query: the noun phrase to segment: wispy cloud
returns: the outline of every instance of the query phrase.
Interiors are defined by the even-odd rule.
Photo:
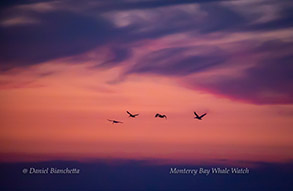
[[[87,1],[82,3],[72,0],[73,1],[15,2],[4,2],[2,8],[0,32],[0,54],[1,70],[38,64],[59,58],[72,57],[81,58],[83,54],[107,47],[110,52],[109,57],[99,61],[96,68],[102,67],[109,68],[119,66],[123,68],[125,77],[130,74],[153,74],[171,77],[179,76],[193,88],[197,88],[229,97],[252,102],[268,104],[293,103],[291,87],[292,79],[289,74],[293,70],[289,63],[292,62],[292,35],[287,35],[292,33],[293,7],[289,1],[261,0],[216,1],[190,0],[178,1],[174,0],[168,1],[101,1],[97,2]],[[233,73],[215,74],[214,70],[232,70],[239,72],[238,76]],[[213,73],[213,76],[204,75],[208,72]],[[83,62],[88,58],[84,55]]]

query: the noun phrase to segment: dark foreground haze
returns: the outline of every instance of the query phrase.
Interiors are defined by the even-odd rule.
[[[204,168],[225,167],[230,168],[236,166],[224,165],[197,165],[169,164],[165,165],[159,164],[155,164],[151,161],[145,161],[125,160],[121,161],[117,160],[109,162],[100,160],[95,162],[52,161],[44,162],[8,163],[0,163],[0,169],[1,173],[0,190],[6,191],[17,190],[104,190],[223,190],[227,191],[231,190],[246,191],[292,190],[293,188],[291,181],[293,177],[292,173],[293,167],[293,163],[280,164],[266,163],[254,163],[250,170],[249,174],[232,174],[226,175],[212,174],[208,175],[176,174],[170,174],[170,168],[175,168],[180,169],[184,168],[189,169]],[[47,169],[45,168],[64,169],[78,169],[81,171],[77,174],[53,174],[49,172],[48,174],[31,174],[22,172],[24,168]]]

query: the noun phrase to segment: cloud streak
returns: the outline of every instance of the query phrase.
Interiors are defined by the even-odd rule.
[[[197,88],[228,97],[260,104],[293,104],[291,87],[292,79],[289,73],[293,71],[290,65],[292,61],[292,36],[284,36],[280,31],[286,31],[292,32],[293,8],[289,1],[242,1],[204,1],[200,0],[188,1],[122,1],[102,1],[98,3],[90,2],[81,4],[77,1],[45,2],[37,3],[3,2],[0,31],[0,62],[2,71],[16,67],[30,66],[60,58],[77,56],[104,47],[110,47],[111,56],[99,61],[97,67],[111,68],[117,66],[124,68],[125,78],[130,74],[153,74],[171,77],[181,77],[186,84],[193,89]],[[233,68],[241,75],[236,75],[232,73],[208,75],[204,76],[205,73],[212,73],[217,69],[228,70]],[[176,37],[178,45],[170,43],[170,36]],[[158,45],[150,48],[145,47],[148,41]],[[230,39],[235,33],[242,37]],[[144,53],[137,54],[138,49]],[[276,33],[268,37],[271,32]]]

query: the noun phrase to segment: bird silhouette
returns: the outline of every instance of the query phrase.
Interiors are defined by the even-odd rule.
[[[162,115],[158,113],[154,116],[157,117],[163,118],[167,119],[167,116],[166,115]]]
[[[202,118],[208,113],[204,113],[204,114],[200,116],[195,112],[194,113],[196,117],[194,117],[195,119],[202,120]]]
[[[129,115],[129,117],[135,118],[135,117],[139,115],[140,114],[132,114],[128,111],[126,111]]]
[[[123,122],[115,120],[111,120],[109,119],[107,120],[113,123],[111,124],[114,124],[123,123]]]

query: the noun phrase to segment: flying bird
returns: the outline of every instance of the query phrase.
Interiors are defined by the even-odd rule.
[[[128,111],[126,111],[129,115],[129,117],[135,118],[135,117],[139,115],[140,114],[132,114]]]
[[[194,115],[197,117],[194,117],[195,119],[202,120],[202,118],[208,113],[204,113],[204,114],[200,116],[195,112],[194,111]]]
[[[115,120],[109,120],[109,119],[107,120],[113,123],[111,124],[123,123],[123,122]]]
[[[154,116],[156,117],[165,118],[167,119],[167,116],[166,115],[162,115],[158,113]]]

